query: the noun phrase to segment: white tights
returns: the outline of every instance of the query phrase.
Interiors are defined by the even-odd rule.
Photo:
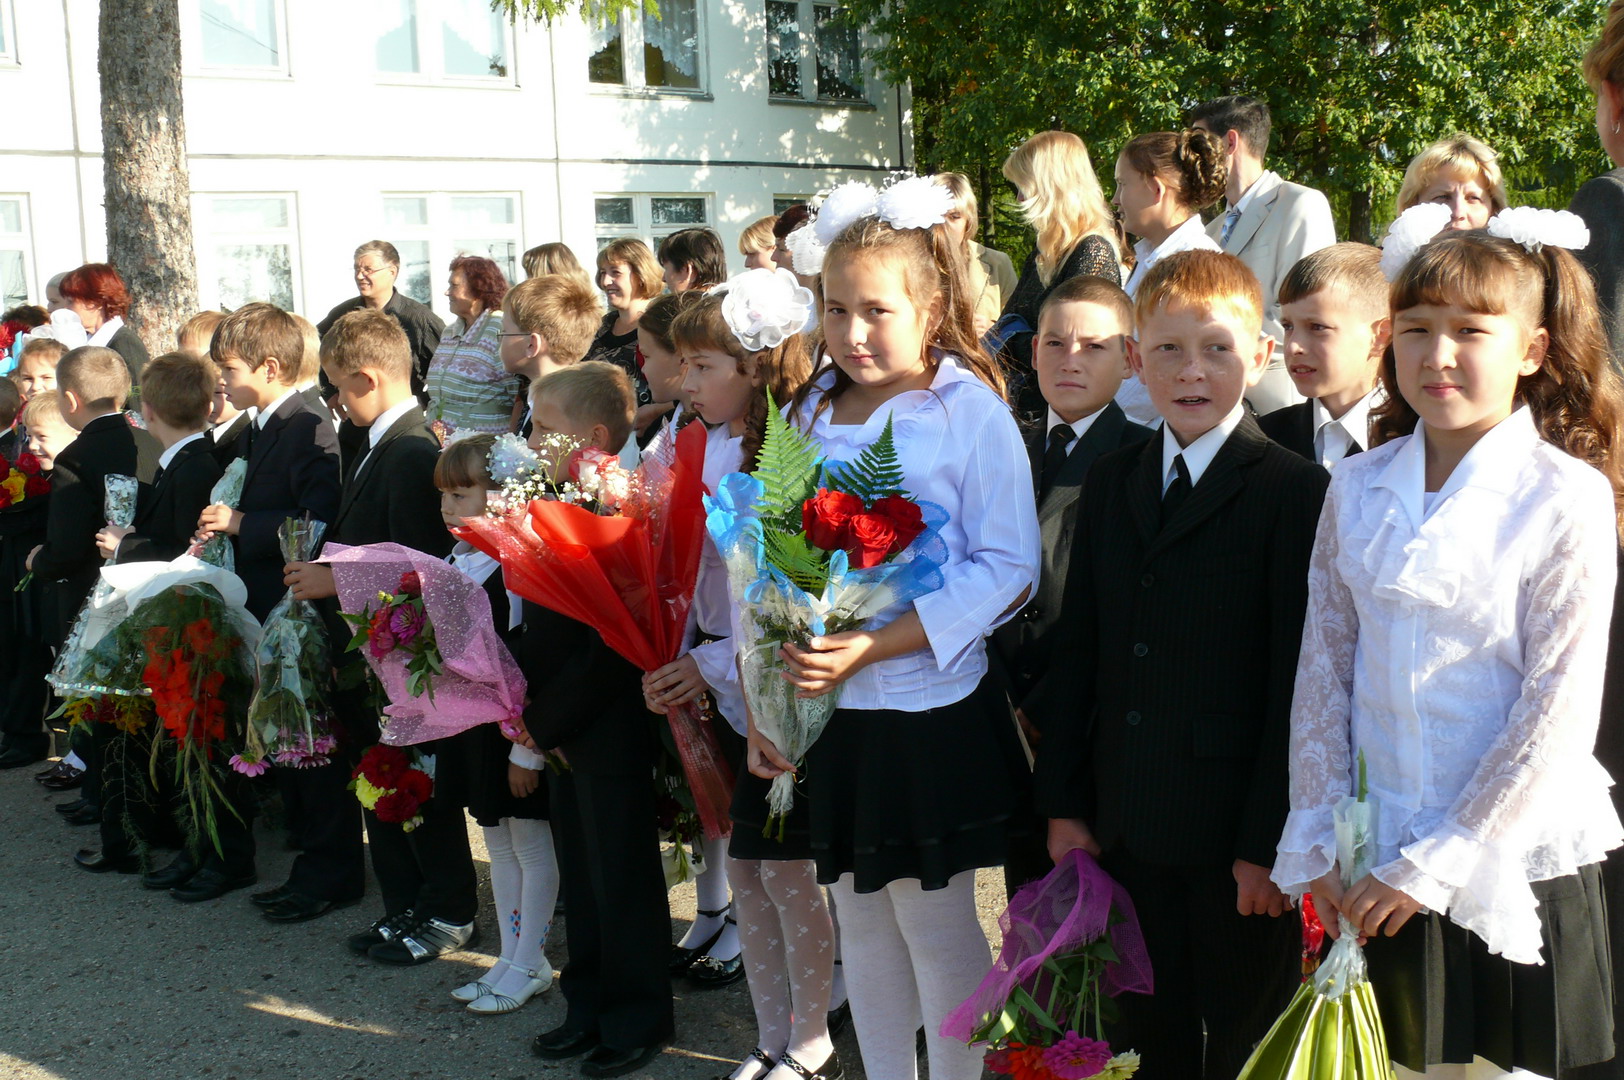
[[[1504,1078],[1515,1078],[1519,1080],[1545,1080],[1538,1075],[1521,1069],[1508,1072],[1480,1057],[1471,1064],[1442,1064],[1430,1066],[1425,1072],[1418,1073],[1395,1064],[1396,1080],[1415,1080],[1420,1077],[1429,1080],[1500,1080]]]
[[[544,967],[543,952],[559,890],[559,874],[551,830],[548,821],[522,818],[503,818],[498,826],[483,828],[489,858],[493,896],[501,937],[500,958],[483,979],[501,993],[512,993],[530,978],[528,971]]]
[[[719,960],[731,960],[740,954],[739,939],[736,926],[725,923],[726,910],[729,906],[728,849],[726,837],[718,840],[705,840],[704,847],[706,869],[695,878],[696,902],[696,916],[679,944],[684,948],[697,948],[719,929],[723,932],[707,953]],[[714,916],[702,915],[701,911],[723,912]]]
[[[896,880],[875,892],[858,894],[848,873],[829,888],[839,909],[845,973],[853,1020],[868,1075],[889,1080],[913,1080],[917,1075],[915,1029],[924,1022],[930,1080],[980,1080],[984,1053],[937,1033],[947,1014],[971,994],[989,970],[989,947],[975,908],[973,870],[955,875],[944,889],[925,891],[917,880]]]
[[[729,858],[728,870],[746,974],[758,1025],[757,1046],[777,1060],[787,1051],[808,1070],[817,1070],[833,1050],[827,1027],[834,957],[834,931],[822,889],[817,883],[813,861],[742,860]],[[734,1075],[735,1080],[752,1080],[766,1073],[765,1068],[748,1059]]]

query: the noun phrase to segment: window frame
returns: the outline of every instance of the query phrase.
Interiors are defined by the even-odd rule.
[[[863,78],[862,96],[853,98],[833,98],[821,96],[818,92],[817,63],[817,36],[816,13],[818,8],[832,8],[838,13],[844,6],[836,0],[783,0],[796,6],[798,34],[800,47],[799,64],[800,95],[778,94],[772,90],[770,65],[772,41],[770,26],[763,22],[768,34],[763,61],[768,68],[767,79],[768,101],[773,104],[840,108],[875,109],[874,98],[875,74],[863,49],[865,35],[861,28],[856,28],[858,62]],[[765,18],[765,2],[762,9]]]
[[[23,301],[45,306],[43,283],[38,281],[31,223],[30,196],[23,192],[0,192],[0,202],[13,202],[18,205],[20,231],[16,233],[0,232],[0,251],[20,250],[23,266]],[[37,286],[39,290],[37,296],[33,291]],[[0,295],[0,302],[8,299]],[[6,307],[12,306],[7,302]]]
[[[183,59],[185,74],[192,77],[254,79],[277,79],[290,78],[292,74],[289,51],[287,0],[273,0],[278,61],[277,65],[261,65],[211,64],[207,62],[204,49],[203,0],[183,0],[182,14],[185,26],[195,44],[195,49],[185,49]]]
[[[404,0],[412,5],[416,15],[416,42],[418,69],[412,72],[384,71],[377,67],[376,34],[372,41],[373,80],[380,85],[428,85],[499,90],[517,90],[518,38],[513,17],[502,18],[507,71],[501,75],[476,75],[448,74],[445,70],[443,32],[445,10],[441,0]]]
[[[215,254],[222,246],[285,245],[288,249],[289,277],[288,281],[293,310],[301,310],[303,305],[302,245],[298,193],[294,191],[195,191],[191,192],[194,227],[193,246],[198,268],[199,302],[206,308],[225,309],[224,298],[219,293],[220,268]],[[287,224],[279,229],[255,229],[223,231],[214,226],[215,199],[281,199],[287,214]],[[255,297],[251,299],[274,301],[272,297]],[[206,287],[214,290],[212,294],[204,292]]]
[[[592,80],[588,69],[587,82],[590,92],[606,95],[648,97],[670,96],[706,100],[713,100],[710,84],[708,5],[704,0],[694,0],[695,23],[698,40],[695,49],[698,87],[689,88],[647,84],[644,57],[645,39],[643,25],[645,14],[642,8],[624,9],[617,13],[624,83],[599,82]],[[589,49],[600,24],[588,21]],[[588,51],[588,62],[595,52]]]
[[[708,228],[716,232],[715,192],[683,192],[655,190],[651,191],[593,191],[594,254],[614,240],[626,238],[639,239],[649,246],[651,252],[657,253],[660,239],[687,228]],[[654,199],[693,199],[703,201],[704,221],[656,227],[653,221],[652,204]],[[631,199],[633,223],[623,225],[598,223],[596,205],[600,199]]]
[[[0,39],[0,68],[20,67],[18,44],[16,38],[16,23],[14,18],[12,0],[0,0]]]
[[[507,226],[497,226],[493,231],[511,230],[511,235],[478,237],[489,240],[511,240],[514,245],[513,272],[508,281],[510,287],[523,279],[523,232],[524,210],[523,193],[518,190],[424,191],[419,190],[386,190],[379,194],[380,235],[398,248],[407,243],[427,244],[428,293],[426,297],[415,296],[397,279],[403,294],[424,303],[449,319],[449,307],[444,295],[445,279],[451,259],[463,254],[483,254],[469,251],[458,242],[459,229],[452,220],[452,200],[460,198],[498,198],[510,200],[512,220]],[[389,199],[419,199],[424,201],[424,224],[394,226],[387,221],[384,204]]]

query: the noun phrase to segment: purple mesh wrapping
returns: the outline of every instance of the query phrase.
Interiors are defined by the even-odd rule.
[[[946,1017],[939,1031],[945,1037],[969,1044],[988,1017],[1005,1009],[1012,989],[1019,984],[1030,992],[1037,986],[1045,960],[1107,936],[1119,960],[1106,966],[1100,988],[1110,997],[1126,991],[1150,995],[1153,985],[1149,959],[1132,902],[1125,889],[1101,869],[1091,855],[1075,848],[1043,879],[1020,888],[1000,918],[1002,945],[996,962],[973,994]]]

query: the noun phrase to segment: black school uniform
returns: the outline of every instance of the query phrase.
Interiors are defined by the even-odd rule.
[[[0,651],[0,749],[21,749],[42,754],[49,750],[50,737],[44,722],[51,696],[45,678],[52,668],[50,634],[55,632],[54,598],[39,578],[21,592],[15,590],[27,574],[24,565],[28,552],[44,540],[50,494],[31,497],[0,513],[0,633],[4,633],[6,645]]]

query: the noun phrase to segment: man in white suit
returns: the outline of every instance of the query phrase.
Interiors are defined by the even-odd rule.
[[[1262,285],[1265,306],[1263,332],[1274,337],[1274,354],[1261,382],[1246,396],[1260,415],[1302,401],[1285,369],[1278,289],[1284,276],[1299,259],[1336,242],[1334,219],[1326,197],[1317,190],[1284,180],[1263,167],[1271,131],[1271,115],[1265,102],[1247,96],[1227,96],[1204,102],[1191,112],[1191,127],[1204,130],[1224,145],[1228,167],[1226,210],[1207,225],[1207,232],[1226,252],[1237,256],[1256,274]]]

